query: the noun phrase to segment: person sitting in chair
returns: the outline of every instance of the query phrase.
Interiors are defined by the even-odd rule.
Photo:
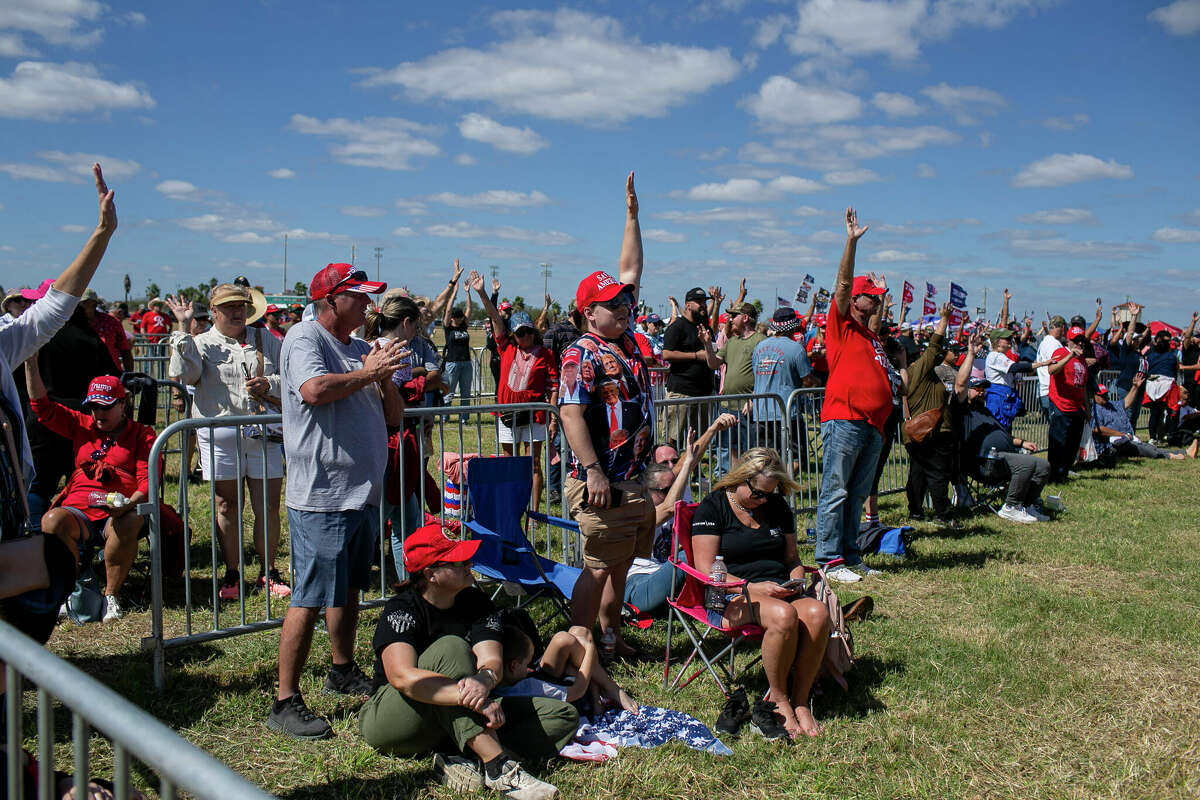
[[[693,567],[708,574],[718,554],[725,560],[729,582],[748,580],[748,594],[730,595],[723,613],[709,621],[725,628],[754,624],[763,627],[762,658],[770,689],[769,697],[756,702],[751,726],[767,739],[820,735],[822,730],[809,708],[810,690],[822,663],[831,625],[828,609],[813,598],[800,596],[800,589],[782,586],[791,579],[804,579],[805,573],[798,554],[793,513],[784,495],[799,488],[786,471],[777,452],[767,448],[752,448],[714,485],[713,492],[700,503],[692,519]]]

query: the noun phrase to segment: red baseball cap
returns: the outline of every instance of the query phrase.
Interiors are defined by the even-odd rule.
[[[126,391],[119,378],[114,376],[99,376],[91,381],[83,405],[95,404],[106,406],[110,406],[125,399]]]
[[[501,302],[498,307],[498,310],[503,311],[513,308],[511,301],[506,300]]]
[[[886,289],[875,285],[869,276],[860,275],[854,277],[851,294],[853,296],[862,294],[873,295],[882,295],[886,293]]]
[[[280,312],[281,308],[274,304],[268,304],[264,312],[265,314],[276,313]]]
[[[331,263],[316,274],[310,284],[309,294],[312,299],[324,298],[332,294],[352,291],[371,294],[383,292],[388,287],[385,282],[367,281],[367,275],[364,271],[356,269],[353,265],[344,263]]]
[[[1077,338],[1082,338],[1086,340],[1086,331],[1082,328],[1078,326],[1072,326],[1067,333],[1067,340],[1074,340]]]
[[[406,537],[403,546],[403,558],[405,569],[410,573],[416,573],[438,562],[460,562],[470,560],[475,554],[481,544],[481,540],[460,540],[450,538],[440,524],[431,524],[417,529]]]
[[[628,284],[624,284],[606,272],[601,270],[592,273],[583,279],[578,286],[576,294],[576,307],[581,310],[594,303],[607,301],[614,298],[623,291],[633,291],[635,287]]]

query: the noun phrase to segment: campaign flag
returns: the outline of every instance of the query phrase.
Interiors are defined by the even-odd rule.
[[[797,290],[795,297],[796,302],[800,303],[804,303],[808,301],[808,288],[802,287]]]
[[[828,290],[823,287],[818,289],[817,298],[818,303],[828,303],[830,299],[830,294]]]
[[[791,308],[792,304],[790,300],[777,296],[777,308],[782,307]]]
[[[955,283],[950,282],[950,304],[955,307],[961,309],[965,309],[966,305],[967,293],[962,287]]]
[[[923,315],[935,314],[937,311],[936,303],[930,298],[926,297],[923,302]]]
[[[906,279],[903,284],[902,302],[906,304],[913,303],[915,287],[909,282]]]
[[[928,282],[926,284],[926,297],[937,297],[937,289],[932,283]]]
[[[828,306],[828,301],[823,302],[818,300],[814,308],[814,314],[823,314],[827,312]]]
[[[815,277],[810,274],[805,274],[802,284],[805,288],[811,288],[815,281]]]
[[[952,307],[950,312],[949,323],[952,326],[960,325],[964,320],[965,312],[957,308]]]

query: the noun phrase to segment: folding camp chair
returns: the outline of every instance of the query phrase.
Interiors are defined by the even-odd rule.
[[[550,600],[556,612],[569,620],[569,599],[581,570],[538,555],[526,535],[524,520],[531,519],[569,530],[579,530],[573,521],[527,510],[531,492],[533,461],[529,455],[508,457],[478,457],[467,463],[465,487],[467,500],[463,524],[482,541],[473,561],[475,571],[488,580],[499,582],[498,593],[506,583],[520,586],[525,594],[517,605],[523,605],[538,597]]]

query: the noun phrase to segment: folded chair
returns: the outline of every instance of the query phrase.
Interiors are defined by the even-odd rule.
[[[521,586],[525,593],[517,605],[524,605],[534,599],[545,598],[551,602],[555,611],[569,621],[569,600],[580,569],[538,555],[526,535],[525,524],[530,519],[578,532],[575,522],[527,510],[532,488],[533,461],[530,456],[507,457],[481,457],[470,460],[466,466],[464,524],[482,542],[473,560],[475,571],[490,581]]]

